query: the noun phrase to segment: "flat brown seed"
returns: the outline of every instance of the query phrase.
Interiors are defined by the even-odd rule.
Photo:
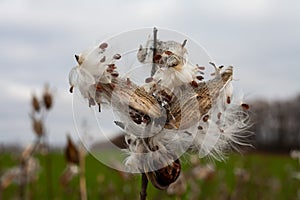
[[[218,119],[220,119],[222,114],[220,111],[217,116]]]
[[[153,81],[153,78],[151,77],[149,77],[145,79],[145,83],[149,83]]]
[[[110,74],[114,77],[118,77],[119,75],[119,73],[115,71],[114,71]]]
[[[74,86],[71,86],[69,90],[70,93],[73,93]]]
[[[200,75],[196,76],[196,78],[200,81],[204,79],[204,77]]]
[[[165,54],[169,55],[173,55],[173,52],[172,52],[168,50],[164,52]]]
[[[161,59],[163,57],[161,55],[157,54],[154,56],[154,60],[157,61]]]
[[[78,63],[79,63],[79,56],[77,55],[75,55],[75,58]]]
[[[248,104],[242,103],[241,105],[243,109],[248,110],[250,107]]]
[[[99,48],[103,50],[107,48],[108,46],[108,44],[104,42],[105,43],[101,43],[99,46]]]
[[[121,58],[121,55],[120,54],[116,54],[112,57],[117,60]]]
[[[100,82],[97,84],[96,85],[96,89],[97,91],[101,91],[102,90],[102,86]]]
[[[198,87],[198,83],[197,82],[193,80],[193,81],[190,82],[191,86],[195,87],[194,88]]]
[[[116,69],[115,64],[108,64],[107,66],[112,69]]]
[[[228,96],[226,101],[228,105],[229,104],[231,103],[231,98]]]
[[[127,78],[126,81],[127,85],[130,86],[131,84],[130,78]]]
[[[206,122],[208,121],[209,117],[209,115],[205,115],[203,118],[203,121]]]
[[[104,57],[100,60],[101,63],[105,62],[106,58],[106,56],[102,56]]]
[[[197,63],[196,65],[199,70],[205,70],[205,66],[199,66]]]

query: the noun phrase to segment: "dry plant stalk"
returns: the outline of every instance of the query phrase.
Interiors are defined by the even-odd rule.
[[[62,174],[60,178],[60,182],[64,188],[65,187],[69,184],[69,183],[75,176],[79,175],[79,179],[80,197],[81,200],[86,200],[87,198],[86,180],[85,173],[85,162],[86,152],[82,144],[80,144],[78,148],[71,139],[71,138],[68,134],[67,137],[67,144],[65,150],[65,158],[67,165]]]

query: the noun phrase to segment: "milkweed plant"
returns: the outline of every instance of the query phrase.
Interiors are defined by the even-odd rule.
[[[248,106],[240,96],[235,96],[232,85],[234,68],[230,66],[226,67],[217,65],[212,61],[205,64],[194,63],[189,57],[189,40],[178,41],[174,40],[161,40],[158,36],[158,31],[155,27],[153,31],[149,36],[145,35],[145,43],[136,47],[135,58],[141,68],[149,69],[148,76],[143,77],[144,82],[140,83],[136,82],[122,69],[123,65],[119,61],[126,58],[127,54],[122,52],[117,52],[118,42],[102,42],[98,45],[76,56],[77,65],[69,73],[70,92],[77,89],[82,97],[87,100],[87,106],[97,106],[100,113],[103,105],[107,105],[113,109],[119,118],[114,124],[122,129],[125,135],[127,157],[124,161],[128,173],[142,173],[142,190],[140,194],[141,199],[146,199],[146,188],[149,180],[157,189],[167,189],[169,185],[176,181],[181,171],[180,157],[186,152],[198,154],[200,158],[207,156],[220,160],[224,159],[224,154],[229,149],[242,145],[249,145],[244,141],[249,123]],[[209,75],[206,71],[212,71]]]

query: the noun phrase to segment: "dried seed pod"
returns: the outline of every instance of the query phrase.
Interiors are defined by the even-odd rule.
[[[39,112],[40,110],[40,104],[36,96],[34,94],[32,97],[32,108],[33,108],[35,112]]]
[[[31,125],[33,125],[33,129],[35,133],[38,137],[41,137],[44,133],[44,129],[43,122],[40,120],[38,120],[34,118],[32,120],[33,124]]]
[[[65,158],[68,163],[72,163],[78,165],[79,163],[79,153],[76,147],[72,141],[70,136],[68,134],[67,137],[67,145],[65,149]]]
[[[181,170],[181,165],[179,159],[178,159],[174,161],[174,162],[167,166],[157,170],[153,172],[150,172],[146,173],[147,178],[148,178],[155,187],[162,190],[167,189],[169,185],[176,181],[180,174]]]
[[[48,111],[52,106],[53,102],[52,100],[52,96],[49,91],[48,86],[46,86],[44,92],[43,97],[43,101],[46,108]]]

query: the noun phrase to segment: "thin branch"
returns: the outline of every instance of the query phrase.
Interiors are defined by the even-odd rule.
[[[146,200],[147,192],[148,179],[145,173],[142,173],[141,188],[140,196],[140,200]]]

